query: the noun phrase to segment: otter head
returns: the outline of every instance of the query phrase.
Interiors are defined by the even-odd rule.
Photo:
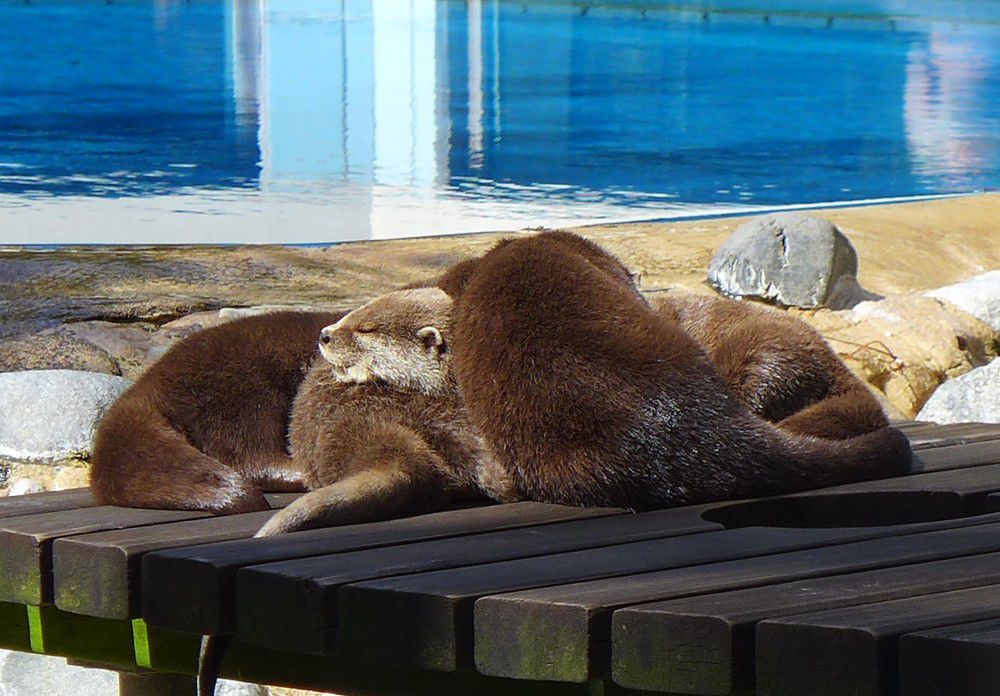
[[[319,347],[322,355],[330,364],[337,381],[354,383],[381,382],[401,388],[430,393],[443,390],[447,384],[450,349],[448,342],[452,305],[452,299],[438,287],[402,290],[386,294],[353,311],[321,331]]]

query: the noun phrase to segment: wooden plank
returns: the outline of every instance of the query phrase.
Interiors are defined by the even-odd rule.
[[[140,562],[143,555],[151,551],[252,537],[273,513],[266,511],[215,518],[201,519],[95,533],[56,539],[53,545],[54,602],[58,608],[64,611],[105,618],[122,619],[139,617],[141,610]]]
[[[910,523],[981,514],[998,510],[998,497],[992,494],[1000,489],[1000,465],[984,465],[873,481],[860,482],[780,496],[720,505],[707,513],[706,518],[732,528],[760,525],[779,526],[859,526]]]
[[[1000,439],[1000,424],[974,423],[958,423],[960,424],[943,425],[921,431],[905,431],[910,441],[912,448],[922,450],[945,446],[965,444]]]
[[[243,566],[338,552],[380,547],[496,530],[623,514],[622,509],[576,508],[528,502],[443,512],[383,522],[304,531],[277,537],[224,542],[145,554],[141,563],[142,608],[144,617],[151,625],[191,633],[225,634],[235,632],[235,572]]]
[[[472,665],[473,603],[481,596],[684,567],[910,533],[948,523],[932,523],[927,525],[846,529],[798,529],[746,528],[634,543],[413,575],[364,582],[341,587],[337,599],[339,620],[334,642],[338,653],[360,661],[446,671]]]
[[[222,666],[221,676],[257,683],[273,683],[296,687],[355,694],[379,694],[383,696],[417,695],[422,696],[478,694],[505,696],[588,696],[596,691],[611,696],[633,696],[629,692],[611,684],[577,685],[530,684],[486,677],[477,674],[449,675],[392,669],[374,670],[327,657],[318,658],[248,646],[234,641]],[[147,627],[140,621],[115,621],[62,612],[51,606],[37,608],[33,622],[34,642],[31,649],[40,653],[65,657],[75,662],[83,662],[126,670],[147,669],[178,674],[193,674],[197,667],[199,636],[173,633]],[[19,606],[22,616],[26,607]]]
[[[722,529],[717,524],[704,521],[700,514],[708,505],[621,516],[610,519],[585,520],[543,527],[496,532],[389,548],[331,555],[244,568],[237,575],[237,610],[238,632],[242,640],[268,647],[323,655],[332,647],[331,639],[336,625],[337,589],[342,585],[363,580],[550,554],[622,543],[715,531]]]
[[[30,634],[26,611],[24,605],[8,603],[0,603],[0,649],[30,651]]]
[[[1000,693],[1000,620],[988,620],[902,635],[899,644],[900,696],[995,696]]]
[[[816,696],[879,696],[898,692],[897,648],[900,635],[926,629],[1000,617],[1000,584],[954,591],[768,620],[758,623],[756,634],[756,652],[757,692],[759,696],[800,696],[807,693]]]
[[[52,601],[52,566],[51,547],[54,540],[60,537],[112,529],[164,523],[209,516],[204,512],[131,509],[108,506],[87,507],[0,520],[0,601],[39,605]]]
[[[911,558],[904,553],[895,559],[870,548],[872,541],[854,545],[860,553],[873,553],[873,562],[865,566],[914,561],[909,565],[718,593],[632,606],[613,613],[611,635],[613,675],[616,682],[626,687],[654,691],[676,691],[691,694],[725,694],[754,688],[754,628],[757,622],[771,618],[977,586],[1000,583],[1000,552],[928,562],[918,562],[928,557],[927,546],[920,557]],[[480,652],[480,604],[491,599],[486,598],[477,603],[477,666]],[[817,576],[836,569],[824,564],[828,559],[822,557]],[[958,543],[952,552],[957,553],[977,548]],[[511,635],[519,636],[519,624],[509,627]]]
[[[1000,516],[991,515],[992,524],[878,539],[732,561],[516,592],[480,599],[474,608],[476,665],[483,673],[516,678],[579,681],[610,675],[611,618],[614,610],[634,604],[813,577],[1000,550]],[[944,525],[969,524],[967,519]]]
[[[976,467],[1000,463],[1000,432],[996,438],[964,444],[941,445],[931,448],[918,449],[913,452],[913,473],[945,471],[970,467]]]
[[[0,518],[5,518],[89,507],[93,507],[95,503],[88,488],[78,488],[59,491],[45,492],[28,495],[0,498]]]

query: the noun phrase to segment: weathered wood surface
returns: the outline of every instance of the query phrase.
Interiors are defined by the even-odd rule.
[[[659,539],[721,530],[721,525],[703,520],[700,514],[707,506],[700,506],[602,519],[583,520],[545,526],[481,534],[387,548],[339,554],[251,567],[240,571],[237,577],[238,633],[244,641],[269,647],[317,654],[332,651],[337,617],[337,593],[341,586],[362,580],[476,565],[503,560],[550,556],[557,553],[649,539]]]
[[[119,509],[95,506],[86,489],[0,500],[0,599],[0,647],[64,655],[82,662],[189,674],[195,667],[198,633],[241,633],[222,672],[239,678],[354,693],[627,693],[636,688],[663,693],[827,693],[978,694],[995,693],[1000,604],[1000,454],[1000,425],[902,423],[916,450],[917,472],[898,479],[860,483],[755,501],[737,501],[637,515],[527,503],[458,510],[381,523],[317,530],[268,539],[247,539],[270,513],[214,518],[187,512]],[[809,663],[836,654],[842,664],[832,685],[809,674]],[[984,676],[976,682],[960,674],[974,665]],[[271,496],[277,507],[295,495]]]
[[[946,592],[763,621],[757,626],[757,693],[761,696],[800,696],[805,693],[817,696],[879,696],[898,692],[898,641],[902,635],[932,628],[987,619],[1000,619],[1000,584],[983,587]]]
[[[474,533],[622,514],[623,510],[573,508],[535,503],[518,503],[463,510],[457,510],[383,522],[306,531],[279,537],[220,543],[147,554],[142,561],[142,576],[143,615],[151,624],[179,631],[214,634],[231,633],[236,630],[235,607],[235,581],[237,569],[245,566],[332,553],[397,545]]]
[[[614,681],[624,686],[651,691],[675,691],[692,694],[721,694],[755,688],[754,629],[757,622],[771,618],[991,584],[1000,584],[1000,553],[996,552],[927,562],[912,562],[928,558],[895,558],[906,565],[870,571],[836,575],[631,606],[614,612],[611,639]],[[957,544],[952,553],[976,553],[979,549],[974,545]],[[477,605],[477,663],[481,647],[479,610]],[[871,565],[894,562],[889,556],[876,557]],[[511,673],[523,663],[523,657],[501,673]],[[830,566],[824,564],[817,568],[817,575],[825,575]],[[872,544],[867,542],[854,546],[861,547]]]
[[[632,604],[790,581],[990,551],[1000,551],[1000,526],[997,515],[992,515],[993,524],[905,535],[733,561],[523,591],[480,599],[475,606],[475,642],[477,667],[485,673],[499,676],[566,681],[581,681],[610,675],[610,658],[612,611]]]
[[[207,517],[207,513],[187,511],[132,509],[107,506],[91,507],[0,519],[0,601],[34,604],[40,604],[52,601],[52,566],[51,547],[54,540],[61,537],[100,531],[133,527]]]
[[[817,529],[744,528],[606,547],[358,583],[345,586],[338,591],[338,624],[335,639],[337,653],[374,664],[396,664],[424,669],[450,670],[472,665],[473,604],[480,596],[706,564],[811,548],[826,547],[874,538],[904,534],[914,529],[896,526],[875,528]],[[950,523],[934,523],[917,527],[922,529]]]
[[[95,504],[89,488],[78,488],[59,491],[45,492],[37,494],[0,498],[0,518],[6,518],[90,507]]]
[[[73,536],[56,539],[53,544],[54,602],[61,610],[93,616],[122,619],[140,616],[141,604],[140,562],[143,555],[150,551],[252,537],[274,513],[267,511],[217,518],[208,518]]]
[[[961,624],[903,635],[899,644],[900,680],[900,696],[995,696],[1000,693],[1000,618],[967,624]]]

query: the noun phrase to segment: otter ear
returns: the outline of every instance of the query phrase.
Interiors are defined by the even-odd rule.
[[[433,326],[426,326],[419,329],[416,334],[423,342],[425,349],[430,350],[434,350],[440,353],[444,351],[444,340],[440,330]]]

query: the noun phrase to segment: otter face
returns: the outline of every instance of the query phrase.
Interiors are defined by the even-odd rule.
[[[450,328],[452,300],[445,292],[437,288],[421,288],[388,293],[349,313],[339,321],[321,330],[319,349],[322,355],[331,364],[335,380],[351,383],[382,382],[401,388],[430,393],[444,389],[447,379],[450,348],[446,339]]]

